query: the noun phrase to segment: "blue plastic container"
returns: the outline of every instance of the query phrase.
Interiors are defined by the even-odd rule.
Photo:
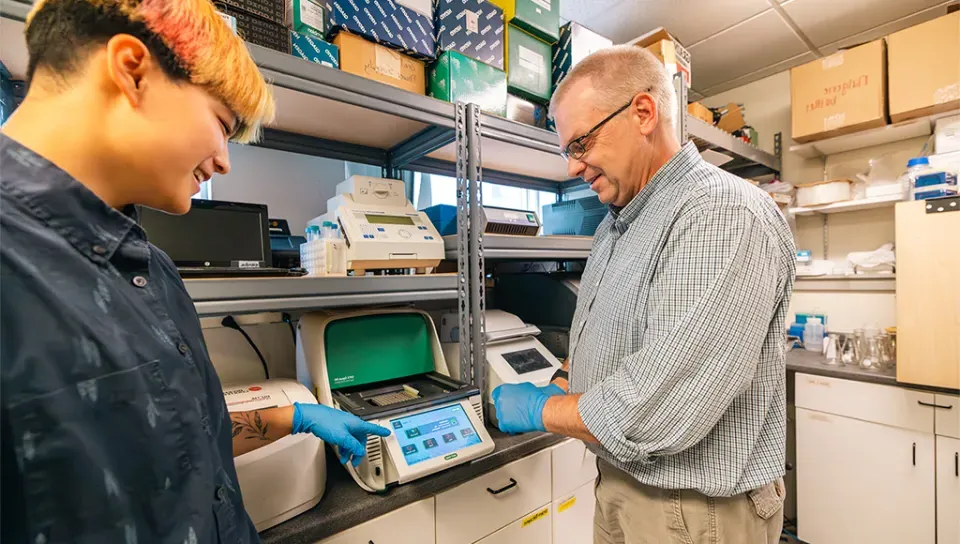
[[[426,208],[422,210],[431,221],[441,236],[453,235],[457,233],[457,211],[454,205],[439,204]]]

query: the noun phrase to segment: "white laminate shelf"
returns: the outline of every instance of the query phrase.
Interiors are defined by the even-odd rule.
[[[827,156],[853,150],[906,140],[917,137],[928,136],[933,132],[935,121],[939,118],[959,114],[960,110],[954,110],[949,112],[941,113],[844,135],[817,141],[790,146],[789,151],[805,158],[814,158]]]
[[[589,256],[592,246],[593,236],[559,236],[555,235],[539,236],[523,236],[484,234],[483,239],[483,255],[485,259],[530,261],[545,260],[586,260]],[[446,259],[457,259],[457,237],[453,235],[444,236]]]
[[[797,276],[794,287],[794,291],[851,291],[896,292],[896,279],[894,274],[874,275],[835,275],[813,276]]]
[[[802,216],[848,212],[852,212],[880,208],[892,208],[899,202],[903,201],[903,197],[898,196],[889,196],[859,199],[839,202],[818,206],[788,208],[788,212],[795,215]]]

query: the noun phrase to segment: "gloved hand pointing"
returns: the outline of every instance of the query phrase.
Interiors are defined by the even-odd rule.
[[[308,432],[337,447],[341,464],[347,464],[352,459],[353,466],[358,466],[366,452],[365,447],[367,435],[372,434],[383,437],[390,436],[390,431],[383,427],[365,421],[350,413],[318,404],[308,404],[294,403],[294,410],[292,426],[292,434]]]

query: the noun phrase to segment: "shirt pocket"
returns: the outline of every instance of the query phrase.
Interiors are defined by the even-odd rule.
[[[196,443],[184,419],[192,412],[192,402],[168,386],[162,374],[160,361],[155,360],[74,384],[11,406],[10,413],[14,441],[23,477],[28,529],[31,541],[53,543],[115,540],[122,542],[141,532],[140,541],[168,535],[176,529],[186,487],[194,487],[190,477],[196,457]]]

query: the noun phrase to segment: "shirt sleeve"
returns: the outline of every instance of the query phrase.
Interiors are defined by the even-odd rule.
[[[763,342],[777,308],[778,278],[775,247],[755,216],[747,208],[704,205],[683,214],[676,222],[660,255],[645,308],[632,308],[644,329],[641,349],[622,358],[616,370],[581,396],[578,410],[586,426],[606,450],[622,461],[649,462],[651,456],[676,454],[697,444],[712,430],[734,400],[749,387],[755,375]]]

